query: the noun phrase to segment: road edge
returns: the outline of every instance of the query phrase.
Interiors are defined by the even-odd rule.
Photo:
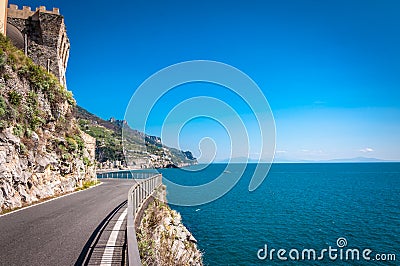
[[[100,181],[99,182],[99,183],[86,189],[82,190],[75,191],[58,196],[55,197],[38,203],[33,203],[30,205],[8,212],[4,214],[0,214],[0,218],[17,212],[33,207],[41,205],[52,201],[78,193],[83,192],[101,185],[104,183]]]

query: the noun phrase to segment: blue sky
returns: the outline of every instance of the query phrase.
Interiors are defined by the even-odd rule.
[[[217,0],[189,1],[136,1],[118,0],[111,3],[102,0],[72,1],[50,0],[39,1],[26,0],[10,0],[13,4],[36,6],[59,7],[65,18],[71,45],[71,52],[67,75],[68,88],[73,91],[79,105],[103,118],[115,117],[122,120],[129,100],[137,87],[148,77],[164,67],[184,61],[202,59],[224,62],[241,70],[251,77],[260,87],[268,100],[275,117],[277,136],[277,158],[284,160],[314,160],[359,157],[373,157],[390,160],[400,160],[400,15],[400,1],[305,1],[299,0],[221,1]],[[199,157],[198,140],[208,136],[213,137],[219,142],[217,159],[223,159],[230,154],[225,130],[213,121],[199,119],[183,129],[180,140],[181,148],[191,150]],[[161,109],[170,107],[168,99],[183,98],[207,93],[233,104],[242,117],[248,116],[248,110],[237,101],[226,99],[228,93],[197,84],[177,95],[168,97]],[[156,113],[149,126],[149,133],[159,134],[163,110]]]

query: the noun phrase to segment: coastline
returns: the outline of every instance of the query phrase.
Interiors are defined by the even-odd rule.
[[[197,241],[187,227],[183,224],[181,214],[171,208],[166,199],[166,188],[163,184],[155,195],[153,200],[146,206],[141,215],[141,218],[137,225],[136,234],[140,257],[143,265],[152,265],[160,263],[165,266],[184,265],[188,265],[203,266],[203,254],[198,248]]]

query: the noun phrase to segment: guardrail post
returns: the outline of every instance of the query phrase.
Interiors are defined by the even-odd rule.
[[[135,266],[142,266],[141,262],[140,255],[137,242],[135,228],[135,223],[134,219],[136,211],[136,203],[134,199],[134,195],[136,195],[135,191],[139,185],[135,184],[129,191],[128,197],[127,218],[127,235],[129,244],[128,245],[128,265]]]
[[[139,195],[138,191],[135,191],[135,199],[136,197],[135,208],[136,206],[135,211],[136,211],[139,205]]]

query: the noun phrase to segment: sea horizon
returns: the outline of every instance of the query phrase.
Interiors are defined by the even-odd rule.
[[[276,257],[258,258],[257,252],[267,246],[271,249],[299,249],[306,248],[318,251],[327,247],[338,248],[336,241],[345,239],[348,244],[347,248],[372,249],[374,255],[379,253],[400,255],[396,249],[400,244],[396,236],[400,234],[400,211],[400,163],[328,163],[278,164],[274,163],[261,186],[253,192],[248,191],[248,185],[256,164],[248,164],[244,174],[232,190],[214,201],[197,206],[187,207],[169,204],[182,215],[183,222],[197,239],[199,248],[204,252],[204,265],[257,265],[272,264],[280,265],[287,264]],[[181,185],[192,186],[205,184],[213,180],[212,176],[225,175],[235,175],[234,171],[226,173],[224,164],[212,164],[200,171],[186,171],[182,169],[159,169],[164,178]],[[306,265],[321,265],[332,261],[328,256],[321,260],[296,260]],[[174,192],[167,187],[167,198]],[[368,262],[372,265],[381,265],[376,261]],[[359,262],[365,262],[362,257]]]

